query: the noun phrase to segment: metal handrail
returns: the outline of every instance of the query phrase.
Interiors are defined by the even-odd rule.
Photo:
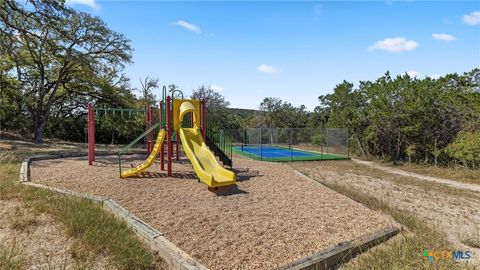
[[[148,134],[153,131],[158,127],[160,126],[160,123],[157,123],[153,125],[148,129],[140,135],[134,140],[129,144],[123,148],[119,150],[118,155],[119,172],[120,176],[122,171],[121,158],[122,153],[123,153],[128,150],[135,144],[144,137]]]
[[[133,141],[129,144],[123,148],[119,150],[119,155],[124,152],[130,148],[135,144],[141,139],[148,134],[153,130],[157,128],[160,124],[158,123],[156,123],[148,129],[143,133],[140,135]]]

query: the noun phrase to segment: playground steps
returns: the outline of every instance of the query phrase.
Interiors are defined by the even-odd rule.
[[[218,157],[221,162],[222,162],[224,166],[227,166],[232,167],[232,159],[221,150],[220,147],[217,146],[213,140],[211,140],[207,135],[206,138],[206,145],[213,151],[214,155]]]

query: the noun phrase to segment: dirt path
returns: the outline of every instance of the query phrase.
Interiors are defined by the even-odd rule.
[[[367,161],[352,159],[356,163],[364,165],[380,170],[393,174],[395,174],[403,176],[412,177],[423,180],[430,181],[438,183],[443,184],[459,189],[463,189],[472,191],[476,192],[480,192],[480,185],[474,184],[463,183],[456,181],[448,179],[429,176],[419,174],[405,171],[400,169],[394,169],[371,161]]]
[[[433,227],[445,233],[448,240],[461,250],[471,250],[475,254],[469,263],[480,265],[480,219],[480,194],[469,189],[460,189],[464,184],[459,183],[459,188],[447,185],[439,181],[420,181],[409,173],[401,174],[395,171],[391,172],[380,166],[371,166],[362,162],[339,161],[335,162],[314,162],[292,163],[291,166],[322,183],[340,185],[372,196],[398,209],[409,211],[430,223]]]

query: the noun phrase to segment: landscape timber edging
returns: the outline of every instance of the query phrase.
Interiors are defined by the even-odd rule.
[[[335,269],[338,264],[350,258],[352,258],[370,248],[381,243],[398,234],[402,229],[401,225],[397,226],[393,226],[370,234],[365,235],[350,241],[344,242],[323,250],[315,254],[308,256],[282,267],[277,268],[274,270],[292,270],[303,269],[314,270]],[[321,183],[290,166],[289,166],[297,175],[308,181],[324,187],[328,188]],[[354,203],[361,204],[353,200]]]
[[[167,263],[171,269],[188,270],[205,270],[209,269],[183,251],[170,241],[160,232],[141,220],[117,203],[113,199],[81,193],[65,189],[51,187],[31,182],[30,173],[30,165],[32,161],[36,161],[45,160],[87,156],[89,154],[81,152],[82,153],[66,153],[39,155],[28,157],[22,162],[20,172],[19,179],[22,184],[80,198],[86,199],[99,204],[105,209],[126,223],[137,235],[144,242],[152,249],[157,252]],[[96,156],[116,155],[118,152],[98,152]],[[139,154],[137,152],[130,154]]]

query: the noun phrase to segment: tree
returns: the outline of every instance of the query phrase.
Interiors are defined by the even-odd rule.
[[[272,97],[267,97],[263,99],[263,100],[260,104],[259,108],[263,115],[265,123],[267,127],[279,127],[279,125],[281,121],[279,118],[280,112],[282,105],[282,100],[278,98]]]
[[[206,103],[207,110],[212,111],[220,111],[226,109],[230,104],[221,93],[218,92],[213,90],[210,86],[206,87],[202,84],[200,87],[192,92],[191,97],[193,99],[198,99],[200,100],[205,99]]]
[[[111,31],[102,20],[83,12],[78,12],[65,6],[63,1],[50,0],[36,1],[31,0],[24,4],[14,1],[1,1],[0,6],[0,49],[2,55],[7,55],[9,59],[14,65],[10,72],[15,75],[19,83],[19,88],[27,109],[33,121],[35,143],[41,143],[43,136],[43,132],[54,106],[59,106],[72,96],[94,96],[97,89],[87,87],[93,77],[98,77],[106,70],[115,70],[131,60],[131,48],[128,40],[121,34]],[[73,85],[81,85],[80,89],[71,87]]]
[[[153,93],[153,89],[158,89],[159,87],[159,79],[157,78],[150,78],[147,75],[143,81],[140,77],[140,81],[142,89],[141,90],[142,94],[142,98],[144,105],[145,108],[156,103],[156,99],[154,94]]]

